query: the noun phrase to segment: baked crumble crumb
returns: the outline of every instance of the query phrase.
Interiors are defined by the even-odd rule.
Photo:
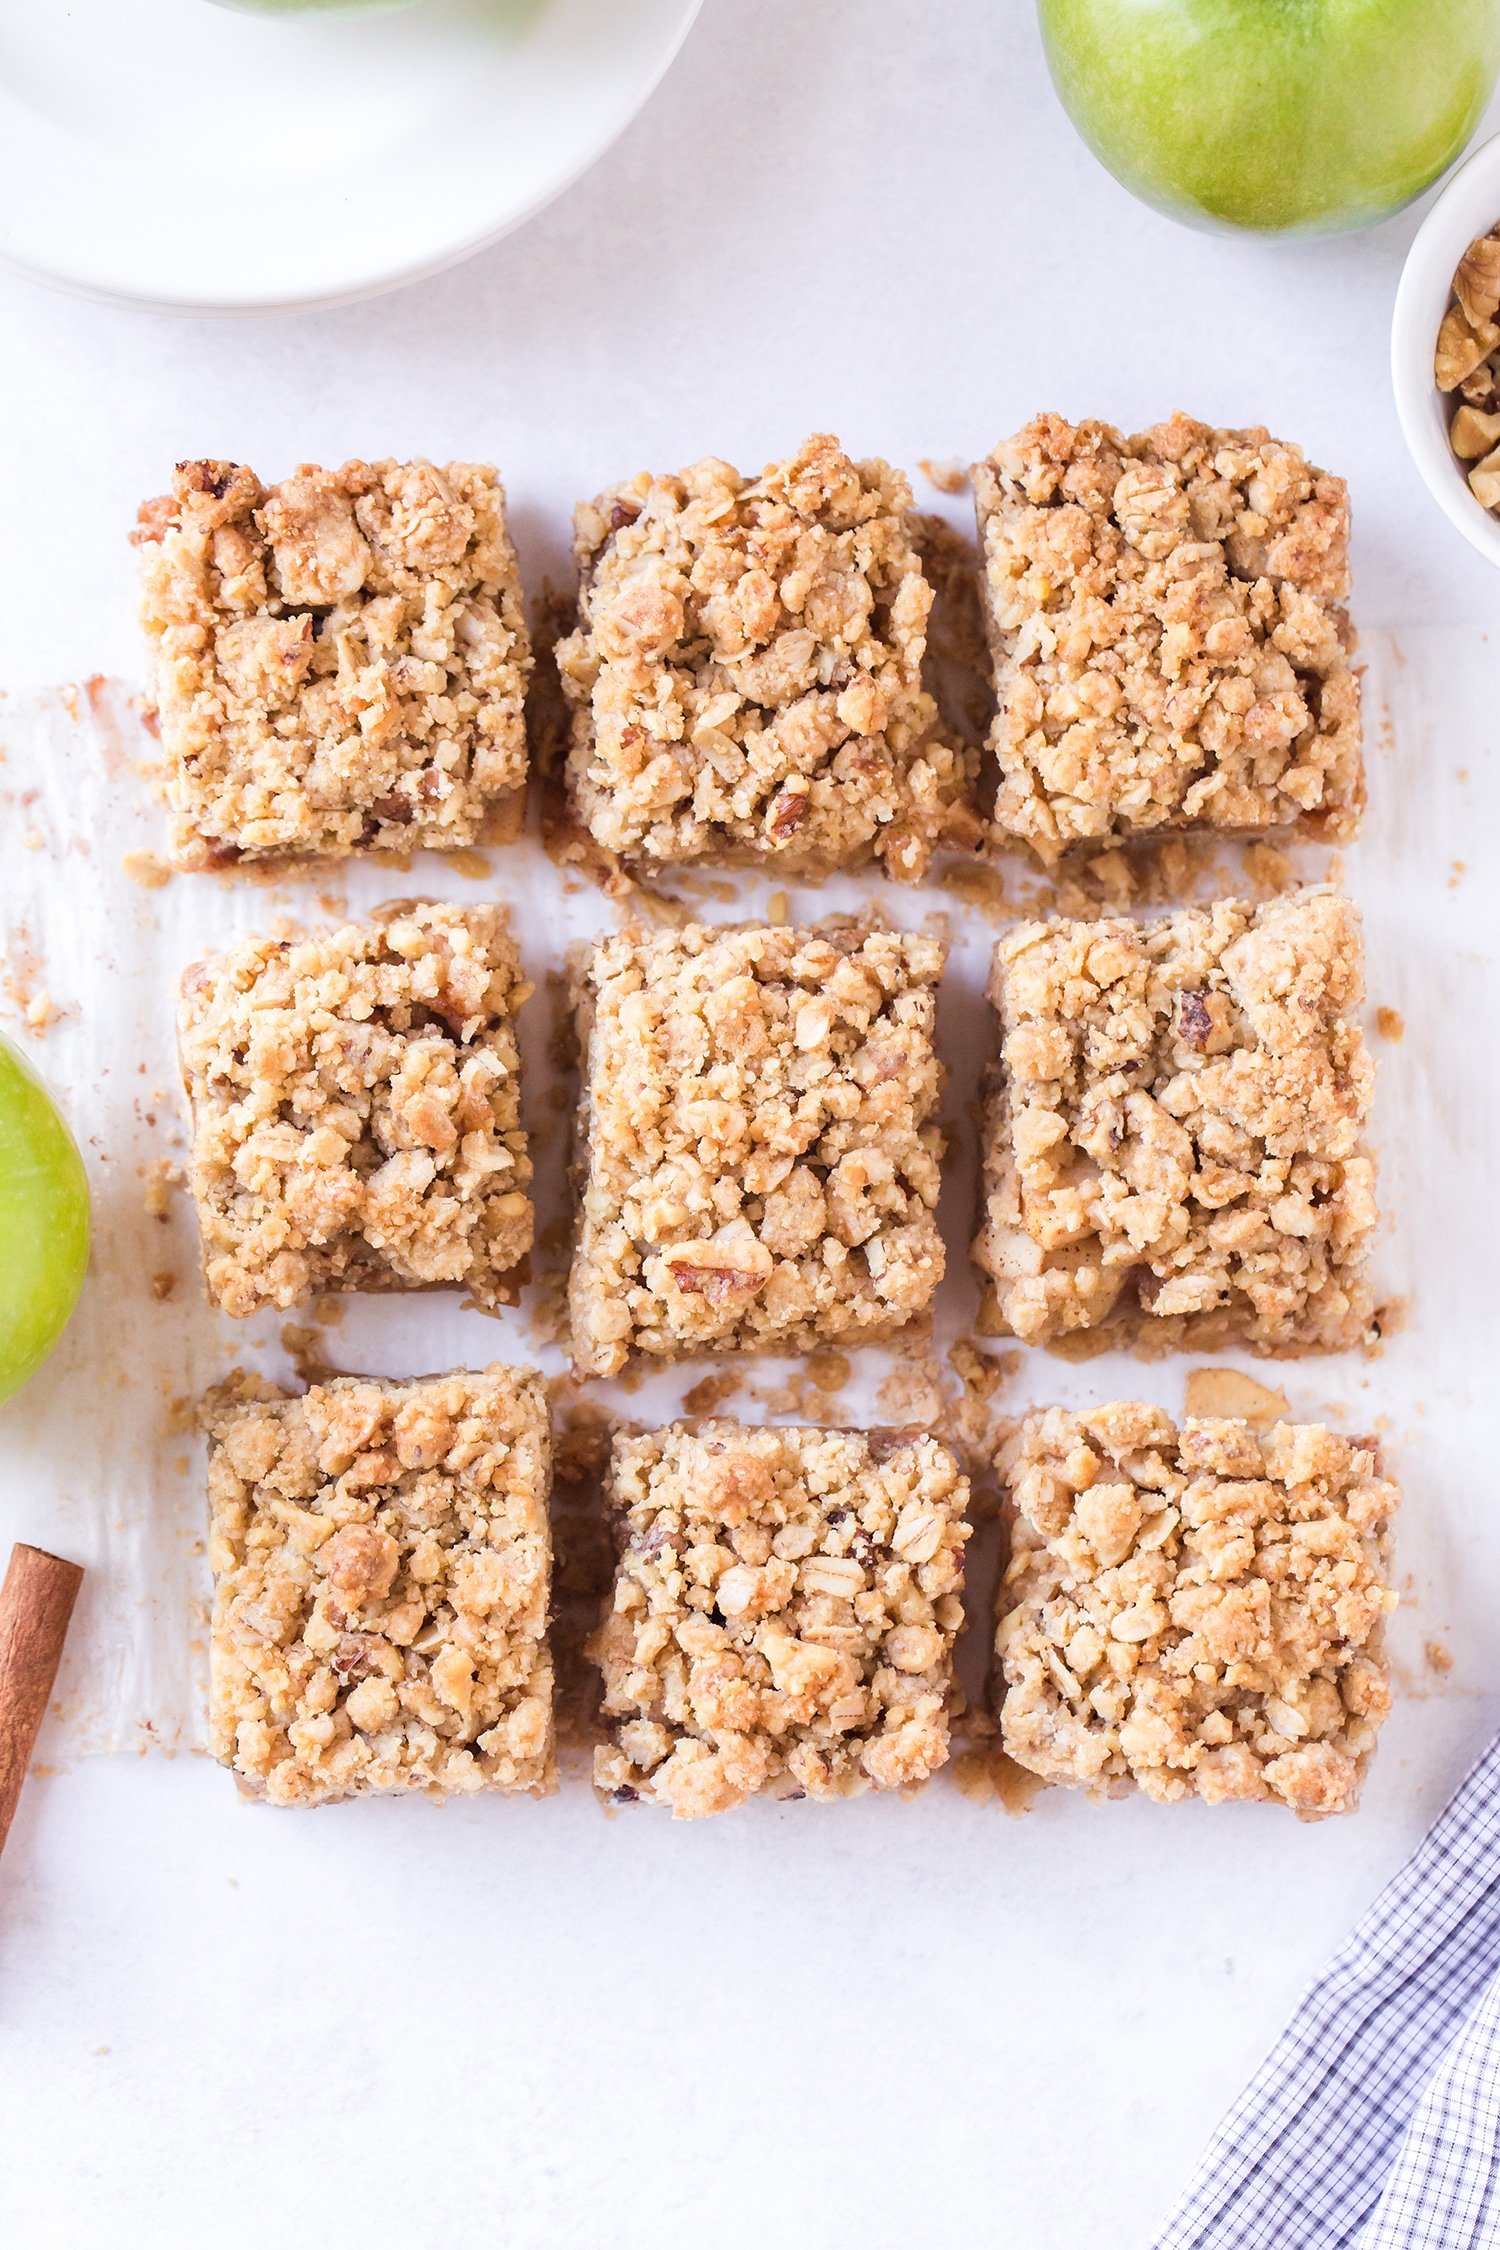
[[[552,1667],[547,1643],[550,1450],[544,1388],[535,1373],[498,1366],[404,1383],[341,1377],[294,1396],[240,1374],[206,1401],[214,1597],[210,1655],[210,1749],[252,1791],[278,1804],[314,1804],[349,1795],[421,1789],[436,1795],[489,1789],[543,1794],[553,1786]]]
[[[943,1138],[934,1118],[942,1079],[933,1047],[935,990],[945,953],[937,939],[835,923],[820,929],[688,925],[676,930],[619,934],[594,948],[579,984],[581,1213],[569,1291],[574,1363],[581,1374],[617,1375],[633,1352],[650,1358],[739,1349],[803,1350],[883,1339],[927,1307],[943,1274],[944,1250],[935,1219]]]
[[[1159,1407],[1117,1402],[1077,1414],[1057,1409],[1029,1416],[999,1463],[1014,1513],[1012,1553],[997,1600],[1002,1732],[1005,1751],[1036,1774],[1111,1795],[1134,1785],[1158,1800],[1277,1799],[1308,1819],[1351,1809],[1390,1699],[1381,1643],[1383,1620],[1398,1602],[1387,1582],[1389,1525],[1399,1494],[1381,1475],[1374,1440],[1347,1440],[1318,1425],[1279,1424],[1258,1433],[1242,1421],[1187,1418],[1179,1429]]]
[[[1189,1369],[1184,1382],[1184,1404],[1186,1413],[1196,1419],[1238,1419],[1260,1431],[1287,1417],[1291,1409],[1284,1392],[1268,1387],[1234,1367],[1211,1366]]]
[[[713,457],[671,476],[640,475],[577,509],[574,540],[580,578],[577,628],[557,643],[556,660],[572,713],[567,792],[576,818],[606,852],[650,867],[704,860],[810,875],[877,859],[890,875],[915,880],[963,807],[972,760],[947,741],[923,674],[932,593],[914,536],[908,482],[881,460],[853,462],[830,436],[817,436],[753,481]]]
[[[179,463],[170,494],[144,504],[134,538],[142,553],[144,627],[163,742],[176,864],[200,868],[271,856],[469,846],[515,830],[526,769],[523,705],[531,661],[519,577],[496,471],[485,465],[418,461],[307,466],[267,487],[246,467],[212,460]]]
[[[1358,683],[1350,663],[1347,487],[1262,429],[1215,431],[1182,415],[1130,439],[1106,424],[1042,414],[974,470],[975,499],[985,558],[985,594],[999,708],[990,739],[999,767],[995,825],[1051,864],[1071,848],[1187,824],[1231,832],[1290,827],[1328,841],[1352,834],[1364,801]]]
[[[974,1256],[985,1294],[984,1330],[1038,1343],[1112,1324],[1126,1341],[1211,1347],[1237,1337],[1265,1354],[1348,1348],[1366,1340],[1374,1314],[1363,1266],[1375,1219],[1374,1166],[1363,1140],[1374,1074],[1354,1013],[1363,992],[1358,913],[1337,893],[1313,888],[1256,906],[1230,899],[1142,924],[1127,920],[1025,922],[998,943],[988,991],[1000,1018],[1001,1053],[984,1125],[984,1201]]]
[[[834,1797],[874,1788],[905,1788],[924,1780],[948,1758],[953,1642],[959,1629],[968,1486],[952,1455],[931,1436],[710,1422],[615,1437],[606,1489],[619,1555],[614,1587],[588,1651],[602,1673],[610,1740],[595,1752],[595,1785],[614,1802],[644,1798],[689,1818],[729,1809],[751,1795]]]
[[[394,901],[369,919],[281,939],[250,939],[187,970],[183,979],[178,1035],[192,1131],[189,1179],[199,1222],[206,1284],[215,1303],[237,1318],[271,1304],[286,1310],[323,1290],[465,1289],[485,1311],[515,1300],[534,1232],[530,1161],[520,1115],[515,1012],[529,993],[500,908]]]
[[[971,472],[968,464],[956,457],[935,459],[923,457],[918,460],[917,466],[934,488],[949,496],[958,496],[969,489]]]

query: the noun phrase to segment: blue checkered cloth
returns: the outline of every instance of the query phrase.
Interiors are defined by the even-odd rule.
[[[1307,1993],[1267,2059],[1223,2120],[1151,2250],[1500,2250],[1500,1742],[1498,1737],[1461,1786],[1414,1855],[1386,1887]]]

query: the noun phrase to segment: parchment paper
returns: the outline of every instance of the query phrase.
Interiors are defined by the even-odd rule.
[[[81,1307],[55,1359],[0,1414],[0,1539],[31,1538],[77,1558],[89,1572],[58,1691],[67,1752],[202,1745],[207,1593],[197,1395],[238,1361],[284,1378],[311,1347],[341,1369],[398,1374],[506,1358],[564,1374],[555,1313],[565,1259],[567,1087],[555,1058],[559,973],[570,945],[613,924],[625,909],[548,859],[537,837],[481,855],[325,866],[295,877],[163,876],[164,822],[152,779],[159,750],[125,684],[99,680],[34,698],[0,698],[0,1025],[34,1057],[65,1106],[86,1152],[94,1199],[94,1257]],[[506,901],[537,991],[522,1016],[526,1112],[538,1165],[538,1281],[519,1309],[492,1320],[448,1295],[341,1299],[315,1334],[300,1315],[230,1323],[202,1298],[188,1201],[173,1177],[186,1149],[171,1030],[176,980],[185,964],[243,933],[413,895]],[[1491,1499],[1494,1371],[1495,917],[1485,886],[1468,875],[1469,838],[1496,832],[1500,788],[1489,739],[1469,741],[1463,716],[1487,709],[1489,658],[1480,634],[1429,630],[1365,646],[1371,813],[1341,872],[1365,912],[1383,1213],[1375,1273],[1393,1331],[1379,1356],[1236,1364],[1285,1392],[1293,1413],[1380,1432],[1407,1497],[1397,1536],[1403,1604],[1391,1637],[1399,1694],[1481,1692],[1500,1577],[1500,1515]],[[981,987],[998,927],[1029,889],[1009,864],[995,878],[962,870],[912,891],[872,878],[788,893],[792,920],[869,905],[908,927],[941,917],[954,948],[938,1011],[953,1139],[941,1212],[950,1260],[930,1339],[857,1356],[847,1383],[819,1397],[799,1362],[699,1361],[627,1387],[590,1385],[591,1400],[645,1421],[664,1419],[707,1374],[739,1378],[727,1410],[768,1418],[804,1410],[851,1421],[934,1420],[976,1434],[948,1354],[976,1314],[967,1254],[975,1200],[974,1096],[994,1032]],[[1005,1370],[987,1411],[1136,1394],[1181,1410],[1188,1360],[1075,1360],[992,1345]],[[676,886],[691,910],[713,921],[765,914],[774,885],[748,876],[699,878]],[[1221,851],[1199,880],[1223,889],[1249,879],[1241,855]],[[1341,873],[1325,852],[1298,856],[1304,877]],[[970,1603],[988,1599],[981,1569]]]

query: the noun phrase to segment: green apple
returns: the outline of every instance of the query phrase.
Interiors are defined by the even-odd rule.
[[[1039,0],[1043,39],[1054,82],[1072,120],[1100,160],[1131,192],[1176,217],[1263,231],[1333,232],[1370,223],[1413,199],[1454,161],[1474,130],[1500,70],[1500,0]]]
[[[51,1352],[65,1328],[81,1288],[89,1252],[89,1198],[84,1165],[67,1127],[43,1084],[16,1050],[0,1037],[0,1400],[14,1392]]]

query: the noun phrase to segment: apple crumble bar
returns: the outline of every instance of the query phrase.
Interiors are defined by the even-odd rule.
[[[1390,1701],[1380,1631],[1397,1598],[1387,1585],[1388,1525],[1399,1495],[1381,1475],[1373,1440],[1347,1440],[1318,1425],[1278,1424],[1259,1434],[1242,1420],[1186,1419],[1179,1429],[1159,1407],[1118,1402],[1077,1414],[1056,1409],[1028,1417],[1000,1465],[1014,1513],[1012,1553],[998,1597],[1002,1742],[1010,1755],[1037,1775],[1111,1795],[1134,1785],[1158,1800],[1277,1799],[1309,1818],[1350,1809]]]
[[[548,1643],[550,1441],[543,1383],[532,1372],[498,1366],[402,1383],[344,1376],[295,1396],[239,1375],[207,1401],[213,1602],[210,1668],[210,1749],[252,1791],[278,1804],[313,1804],[348,1795],[418,1789],[439,1794],[487,1789],[544,1793],[554,1785],[552,1666]]]
[[[580,1122],[581,1216],[569,1290],[574,1362],[581,1374],[617,1375],[632,1351],[654,1357],[736,1349],[798,1350],[882,1339],[927,1307],[943,1274],[944,1250],[935,1220],[943,1139],[934,1119],[941,1079],[933,1047],[935,992],[945,953],[938,940],[843,923],[816,929],[687,926],[673,932],[620,934],[594,948],[578,991],[583,1080]]]
[[[949,1451],[930,1436],[802,1428],[752,1428],[729,1420],[615,1438],[606,1487],[620,1557],[611,1598],[588,1650],[601,1670],[611,1739],[595,1752],[595,1784],[613,1800],[648,1799],[688,1818],[729,1809],[752,1794],[846,1796],[867,1788],[904,1788],[924,1780],[947,1759],[953,1644],[960,1622],[968,1485]]]
[[[973,480],[984,556],[984,592],[999,706],[990,741],[999,767],[995,823],[1051,865],[1067,850],[1177,826],[1239,831],[1292,827],[1328,839],[1352,834],[1363,800],[1358,684],[1350,662],[1347,488],[1262,429],[1218,432],[1181,415],[1131,439],[1105,424],[1043,414],[976,467]]]
[[[1373,1317],[1363,1259],[1374,1221],[1373,1164],[1363,1140],[1374,1072],[1352,1011],[1362,998],[1362,955],[1357,912],[1343,896],[1310,888],[1257,907],[1231,899],[1157,920],[1037,921],[1020,925],[997,946],[988,992],[1000,1018],[1002,1049],[984,1120],[984,1205],[974,1255],[986,1296],[984,1331],[1041,1343],[1113,1322],[1126,1342],[1209,1345],[1233,1336],[1270,1355],[1351,1347],[1366,1338]]]
[[[830,436],[817,436],[752,482],[714,457],[672,476],[641,475],[577,509],[574,534],[580,581],[578,628],[557,645],[558,670],[572,711],[567,785],[574,815],[606,852],[650,865],[696,861],[772,865],[780,873],[820,873],[878,859],[893,876],[916,879],[961,808],[968,780],[964,754],[942,739],[937,708],[922,679],[932,590],[921,565],[906,479],[881,460],[852,462]]]
[[[467,846],[515,832],[526,770],[523,704],[531,660],[517,566],[496,471],[484,465],[419,461],[306,466],[278,485],[264,486],[248,468],[224,461],[180,463],[170,494],[143,506],[135,539],[143,554],[143,618],[165,758],[178,864],[198,868],[265,856]]]
[[[208,1293],[223,1310],[239,1318],[266,1306],[292,1307],[319,1291],[464,1288],[485,1311],[515,1299],[533,1237],[530,1160],[520,1118],[515,1012],[528,993],[501,909],[396,901],[364,921],[281,939],[250,939],[185,971],[179,1019],[180,1053],[191,1115],[190,1184],[197,1212]]]

